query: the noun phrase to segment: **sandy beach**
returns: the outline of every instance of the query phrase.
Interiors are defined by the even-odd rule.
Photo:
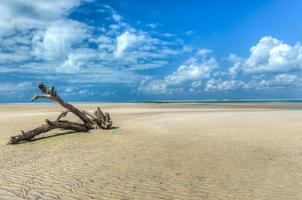
[[[272,200],[302,200],[302,104],[137,104],[102,104],[102,109],[112,115],[114,128],[110,130],[94,130],[89,133],[68,133],[56,130],[38,137],[35,141],[16,145],[6,145],[10,137],[20,133],[20,130],[27,130],[40,125],[47,119],[55,119],[63,109],[55,104],[8,104],[0,106],[0,199],[139,199],[168,199],[243,200],[255,199]],[[99,104],[76,104],[79,108],[91,111]]]

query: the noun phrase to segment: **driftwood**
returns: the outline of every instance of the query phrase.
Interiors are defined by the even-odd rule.
[[[57,102],[67,110],[63,112],[59,115],[55,121],[51,121],[46,118],[46,123],[34,129],[25,132],[21,131],[22,134],[16,136],[12,136],[8,144],[15,144],[19,143],[23,141],[28,141],[40,134],[47,132],[51,130],[56,129],[72,130],[78,132],[86,132],[92,129],[100,128],[103,129],[108,129],[112,126],[112,122],[109,113],[103,113],[99,107],[97,109],[94,113],[90,113],[86,111],[81,111],[77,108],[70,104],[64,101],[57,93],[57,92],[53,86],[49,89],[42,83],[37,86],[43,94],[39,95],[34,95],[31,100],[34,101],[38,99],[44,98],[52,100]],[[61,120],[70,112],[77,116],[83,123],[78,123],[65,120]]]

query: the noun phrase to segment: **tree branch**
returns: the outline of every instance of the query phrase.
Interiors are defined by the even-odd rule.
[[[31,99],[35,100],[41,98],[45,98],[50,99],[57,102],[62,106],[77,116],[82,120],[84,124],[87,124],[87,126],[91,126],[92,129],[94,124],[87,116],[78,109],[72,105],[66,102],[62,99],[60,97],[57,93],[53,85],[49,90],[42,82],[38,85],[38,87],[42,93],[47,94],[45,95],[36,95]]]
[[[63,111],[58,117],[56,120],[56,121],[60,121],[61,118],[66,117],[67,113],[71,111],[66,110],[68,111]]]
[[[27,131],[28,132],[21,131],[22,135],[12,136],[9,141],[8,144],[16,144],[22,141],[30,140],[36,136],[42,133],[44,133],[57,128],[64,129],[73,130],[79,132],[86,132],[90,129],[88,127],[83,124],[75,123],[76,122],[62,121],[52,121],[46,120],[46,124],[41,125],[41,126],[31,130]]]
[[[31,99],[31,101],[34,101],[41,98],[50,99],[52,99],[50,95],[34,95]]]

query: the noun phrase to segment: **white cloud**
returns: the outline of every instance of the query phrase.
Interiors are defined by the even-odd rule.
[[[98,10],[104,13],[109,12],[111,14],[111,18],[112,18],[114,22],[118,23],[122,23],[123,17],[116,12],[112,7],[106,4],[104,4],[103,7],[105,9],[102,9]]]
[[[266,80],[264,79],[255,83],[254,84],[256,89],[272,89],[278,88],[297,87],[301,87],[302,81],[301,83],[301,79],[299,79],[297,75],[287,74],[279,74],[275,76],[274,75],[273,79]]]
[[[187,31],[183,34],[190,36],[194,35],[196,32],[191,30]]]
[[[242,81],[244,80],[225,80],[217,79],[219,80],[211,79],[207,82],[205,87],[205,91],[226,91],[238,89],[246,89],[267,90],[271,90],[281,88],[295,87],[297,88],[302,86],[302,81],[297,75],[282,73],[284,74],[279,74],[274,76],[271,78],[259,77],[255,77],[250,80]]]
[[[302,48],[300,44],[301,43],[297,43],[293,46],[287,44],[277,39],[270,36],[262,37],[259,42],[255,46],[251,47],[250,51],[250,55],[247,59],[241,60],[235,60],[235,65],[230,69],[230,73],[233,75],[241,71],[247,74],[272,73],[289,72],[302,69]]]
[[[247,88],[248,86],[245,82],[237,80],[228,80],[224,81],[212,79],[210,79],[206,84],[206,85],[204,90],[207,91],[215,90],[218,91],[225,91],[232,90],[240,88]]]
[[[158,79],[153,80],[149,77],[145,78],[147,79],[142,80],[138,89],[139,91],[144,93],[159,94],[166,94],[170,93],[169,90],[168,86],[164,80]]]
[[[69,53],[62,65],[56,66],[56,72],[63,73],[88,73],[93,71],[96,69],[95,65],[96,67],[95,61],[99,59],[98,58],[99,56],[97,52],[91,49],[87,48],[79,48],[81,49],[76,49]]]
[[[67,19],[69,13],[84,1],[78,0],[46,0],[42,1],[22,0],[0,1],[0,10],[1,14],[0,25],[0,57],[2,57],[1,63],[5,64],[14,63],[19,65],[17,66],[12,65],[11,69],[12,71],[20,69],[21,71],[20,65],[25,62],[29,63],[38,60],[55,60],[58,62],[66,56],[69,50],[76,44],[81,41],[85,31],[84,25],[76,21]],[[48,63],[40,63],[41,66],[50,64]]]
[[[62,96],[70,96],[74,95],[79,96],[90,96],[94,95],[94,93],[89,86],[90,85],[74,86],[74,83],[72,86],[68,85],[64,87],[61,88],[64,89],[64,93],[62,93]],[[87,89],[82,89],[85,88]]]
[[[45,0],[41,1],[23,0],[0,0],[0,10],[1,14],[0,23],[0,36],[13,34],[17,31],[23,30],[27,30],[32,28],[43,27],[47,26],[49,23],[62,18],[66,16],[72,9],[80,5],[81,0]]]
[[[199,49],[197,53],[198,54],[202,56],[206,56],[212,53],[212,50],[208,49]]]
[[[241,71],[242,65],[240,62],[235,63],[232,67],[231,66],[228,70],[228,74],[232,77],[235,78],[240,71]]]
[[[116,45],[116,49],[114,52],[114,56],[119,58],[123,56],[125,51],[129,48],[138,44],[144,40],[144,35],[137,35],[128,31],[125,31],[125,32],[118,36],[116,40],[117,40]]]
[[[122,17],[118,14],[114,12],[112,15],[113,20],[116,22],[120,22],[122,19]]]
[[[141,30],[137,30],[132,28],[133,29],[128,29],[124,32],[121,33],[116,36],[116,40],[112,40],[112,38],[106,36],[98,38],[99,44],[99,48],[102,52],[101,53],[104,63],[108,63],[107,65],[124,67],[133,70],[149,69],[152,68],[162,67],[168,63],[165,59],[179,54],[187,51],[187,49],[182,47],[181,45],[175,42],[171,42],[165,41],[156,37],[149,33]]]
[[[81,65],[83,64],[76,59],[78,58],[73,55],[69,55],[67,60],[65,60],[65,62],[59,67],[58,67],[56,71],[58,72],[67,73],[75,73],[80,71],[80,69]]]
[[[28,60],[28,54],[25,53],[27,52],[15,52],[13,53],[0,53],[0,63],[6,64],[9,63],[14,62],[18,63],[23,62],[27,60]]]
[[[176,37],[176,34],[168,33],[163,33],[162,36],[165,37],[169,38]]]
[[[32,90],[33,86],[34,85],[30,82],[25,81],[23,82],[2,82],[1,80],[0,85],[0,97],[1,95],[0,102],[6,101],[4,100],[7,98],[12,98],[12,97],[16,100],[21,97],[24,97],[25,93]]]
[[[71,87],[67,87],[64,89],[64,93],[71,93],[75,91],[75,88]]]
[[[250,54],[246,59],[232,54],[226,59],[234,63],[233,67],[218,69],[218,61],[211,56],[211,49],[200,49],[192,56],[168,75],[161,77],[148,77],[142,80],[143,76],[139,74],[137,70],[156,68],[169,65],[169,59],[185,53],[192,55],[193,48],[186,45],[177,35],[170,33],[160,33],[154,30],[149,32],[135,28],[125,22],[123,17],[110,6],[105,5],[102,13],[105,17],[106,23],[99,27],[86,24],[86,21],[78,21],[74,19],[69,19],[69,14],[84,2],[80,0],[47,0],[41,1],[23,0],[16,0],[8,1],[0,0],[0,10],[1,14],[0,25],[0,73],[18,73],[39,74],[39,79],[64,80],[63,82],[84,84],[89,83],[113,83],[134,84],[140,81],[139,91],[146,93],[169,94],[202,91],[226,91],[238,89],[260,89],[294,87],[301,87],[301,81],[296,72],[302,69],[302,48],[300,44],[290,45],[272,37],[264,37],[254,46],[250,50]],[[66,92],[88,95],[89,91],[70,91],[66,87]],[[142,27],[156,28],[159,24],[152,23]],[[6,91],[11,85],[4,83],[2,91]],[[194,31],[187,31],[186,35],[193,35]],[[239,73],[243,77],[238,77]]]
[[[297,75],[284,74],[280,74],[275,76],[275,81],[279,83],[290,84],[296,83],[299,79]]]
[[[182,83],[186,81],[193,81],[209,77],[214,68],[216,68],[216,60],[212,58],[210,60],[202,62],[201,63],[195,62],[188,64],[181,65],[177,70],[178,71],[174,72],[170,75],[166,76],[164,80],[170,85],[177,85]]]
[[[141,69],[147,69],[166,66],[167,62],[166,59],[184,52],[182,42],[168,41],[159,33],[150,33],[133,27],[125,22],[122,16],[109,6],[105,4],[102,13],[105,17],[106,23],[100,27],[96,27],[86,24],[86,21],[78,21],[69,17],[73,10],[88,0],[46,0],[42,1],[24,0],[0,1],[0,11],[3,11],[0,21],[0,67],[0,73],[20,73],[28,77],[30,73],[34,78],[38,73],[40,78],[47,80],[63,80],[67,82],[92,83],[132,83],[141,80],[141,76],[134,71]]]
[[[158,23],[148,23],[150,24],[146,24],[146,26],[153,29],[157,28],[160,24]]]
[[[69,20],[65,20],[63,21],[58,21],[52,24],[43,32],[38,32],[33,38],[33,54],[39,59],[51,60],[55,60],[65,58],[68,53],[71,52],[75,45],[81,44],[86,37],[87,39],[87,29],[80,23],[75,21]]]
[[[196,88],[200,87],[202,82],[200,81],[193,81],[191,85],[192,88]]]
[[[211,52],[207,50],[199,50],[195,56],[190,58],[183,64],[178,67],[176,71],[171,74],[164,77],[163,79],[147,80],[142,81],[139,90],[148,93],[170,93],[174,89],[183,87],[183,84],[190,82],[193,87],[199,85],[199,81],[210,77],[211,72],[213,72],[218,66],[217,61],[213,57],[209,57],[207,54]]]
[[[94,93],[85,89],[81,90],[79,90],[78,93],[79,95],[84,96],[89,96],[94,94]]]
[[[57,75],[57,78],[63,78],[65,82],[73,83],[77,83],[81,84],[86,83],[113,83],[130,84],[137,83],[141,78],[139,75],[131,71],[122,69],[119,70],[117,69],[101,66],[100,66],[93,64],[90,69],[85,69],[78,73],[74,73],[71,75],[67,76],[63,76]]]

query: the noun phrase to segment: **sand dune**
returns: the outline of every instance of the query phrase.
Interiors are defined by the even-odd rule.
[[[302,200],[302,110],[298,109],[302,105],[264,104],[203,104],[104,104],[103,109],[111,113],[116,128],[107,131],[95,130],[90,133],[72,133],[56,131],[40,137],[36,141],[17,145],[5,145],[10,136],[39,125],[47,118],[54,120],[61,109],[58,105],[46,104],[24,105],[0,105],[0,199],[140,199],[201,199],[214,200],[243,199]],[[93,110],[96,104],[78,104],[82,109]]]

